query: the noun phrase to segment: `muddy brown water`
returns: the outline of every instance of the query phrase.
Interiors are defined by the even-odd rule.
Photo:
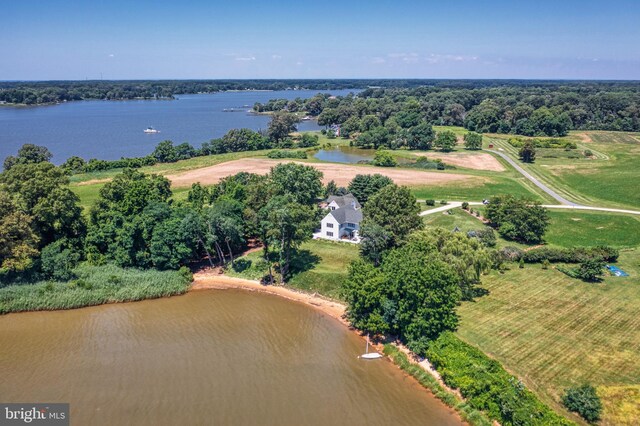
[[[364,350],[363,341],[336,321],[306,306],[272,296],[232,290],[222,291],[196,291],[179,297],[66,311],[11,314],[0,317],[0,402],[70,402],[72,425],[428,425],[448,426],[462,424],[456,415],[387,360],[366,361],[357,358]]]

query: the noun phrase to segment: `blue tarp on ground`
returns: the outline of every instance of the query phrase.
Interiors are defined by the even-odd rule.
[[[611,265],[608,265],[606,266],[609,271],[610,271],[612,275],[619,277],[625,277],[629,276],[627,273],[620,269],[615,266]]]

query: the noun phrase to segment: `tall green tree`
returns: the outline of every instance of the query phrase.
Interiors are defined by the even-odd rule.
[[[464,144],[466,149],[471,150],[478,150],[482,149],[482,135],[478,133],[474,132],[469,132],[464,135]]]
[[[24,144],[18,151],[17,156],[7,156],[4,161],[4,169],[8,170],[12,167],[18,164],[37,164],[43,162],[49,162],[53,156],[47,147],[31,144]]]
[[[423,227],[423,223],[421,219],[418,215],[420,209],[415,198],[407,187],[393,184],[384,187],[369,199],[363,209],[363,228],[370,224],[374,223],[385,229],[391,236],[392,244],[397,245],[404,241],[411,232]]]
[[[418,245],[410,244],[390,251],[384,258],[379,268],[365,261],[356,261],[350,266],[349,276],[344,285],[343,291],[347,304],[347,316],[354,327],[373,334],[387,333],[399,336],[412,351],[423,356],[430,342],[435,339],[444,331],[457,329],[458,319],[455,309],[460,299],[460,291],[455,272],[444,262],[430,256]]]
[[[279,164],[272,168],[269,176],[274,194],[279,195],[284,195],[288,194],[292,195],[297,202],[306,205],[313,205],[318,197],[322,196],[323,191],[322,178],[323,174],[314,167],[293,163]]]
[[[268,138],[275,142],[279,143],[286,139],[290,134],[296,130],[296,126],[299,120],[295,114],[284,112],[277,112],[272,115],[271,120],[268,126],[267,132]]]
[[[292,194],[274,196],[260,212],[261,224],[265,246],[265,251],[267,260],[272,249],[277,255],[282,282],[286,281],[289,277],[291,261],[295,250],[305,241],[310,239],[316,223],[314,210],[311,206],[299,203]]]
[[[393,180],[386,176],[379,174],[357,174],[350,182],[348,186],[348,191],[364,206],[370,197],[378,192],[387,185],[393,184]]]
[[[7,192],[0,187],[0,279],[3,272],[20,272],[25,270],[32,266],[34,258],[38,255],[38,237],[31,228],[31,217],[21,211],[12,198]]]
[[[438,148],[444,152],[448,152],[453,151],[455,147],[457,142],[457,138],[454,132],[449,130],[444,130],[446,131],[438,132],[436,138],[434,142],[434,146]]]
[[[528,163],[532,163],[535,161],[536,153],[535,143],[530,140],[526,140],[519,151],[519,157],[522,162]]]
[[[490,198],[486,210],[485,216],[503,237],[514,240],[526,243],[538,243],[542,241],[545,232],[549,224],[549,218],[547,209],[541,206],[539,202],[523,198],[517,198],[510,195],[501,195]]]
[[[407,141],[407,145],[409,149],[420,150],[427,150],[432,148],[435,137],[435,133],[431,125],[427,123],[423,122],[416,126],[409,129],[408,134]]]
[[[3,184],[7,192],[11,193],[20,209],[31,218],[31,227],[37,236],[39,249],[61,238],[65,238],[78,244],[86,232],[86,226],[79,203],[79,197],[68,188],[69,180],[64,171],[47,162],[17,164],[0,174],[0,184]]]

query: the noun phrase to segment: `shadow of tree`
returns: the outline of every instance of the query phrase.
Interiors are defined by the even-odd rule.
[[[297,250],[293,253],[290,268],[291,275],[294,275],[311,270],[320,262],[321,258],[317,255],[312,253],[308,250]]]

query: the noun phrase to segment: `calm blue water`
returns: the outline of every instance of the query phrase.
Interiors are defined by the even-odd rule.
[[[15,155],[20,146],[27,143],[47,146],[54,156],[53,163],[60,164],[73,154],[84,158],[117,159],[124,157],[144,156],[152,152],[157,143],[164,140],[171,140],[175,143],[188,142],[197,147],[207,140],[223,136],[229,129],[246,127],[255,130],[266,129],[270,117],[239,112],[223,112],[225,108],[239,108],[250,109],[255,102],[266,102],[270,99],[279,98],[294,99],[298,97],[307,98],[314,96],[319,91],[273,91],[263,92],[254,91],[250,92],[226,92],[213,94],[179,95],[178,100],[170,101],[137,100],[133,101],[89,101],[71,102],[59,105],[15,108],[11,107],[0,107],[0,162],[8,155]],[[299,123],[299,130],[316,130],[321,128],[313,120]],[[146,134],[142,131],[150,126],[160,130],[160,134]],[[335,95],[347,95],[351,90],[331,91]]]
[[[330,162],[345,163],[351,164],[360,162],[361,161],[368,161],[373,160],[376,151],[372,149],[363,149],[341,146],[337,146],[331,149],[320,149],[314,156],[314,158],[324,161]]]

